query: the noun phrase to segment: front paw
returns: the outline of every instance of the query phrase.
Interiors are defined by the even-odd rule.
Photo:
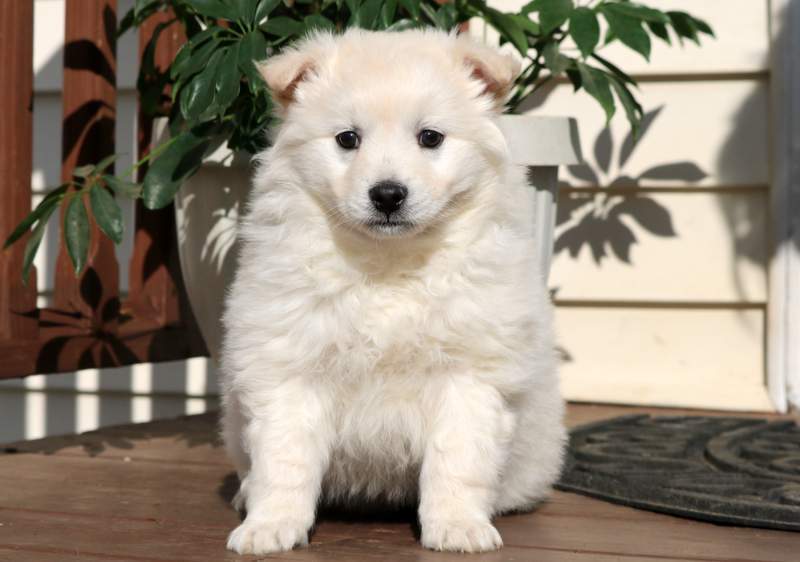
[[[308,526],[298,521],[286,519],[274,521],[258,520],[252,520],[248,518],[228,536],[227,548],[241,554],[254,554],[259,555],[290,550],[296,546],[304,546],[308,544]]]
[[[487,520],[432,519],[422,524],[421,542],[423,546],[430,549],[442,551],[473,552],[482,552],[500,549],[503,544],[501,536],[494,526]]]

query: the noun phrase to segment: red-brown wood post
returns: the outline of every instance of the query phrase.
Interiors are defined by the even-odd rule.
[[[180,322],[180,293],[182,282],[177,253],[177,242],[173,204],[159,210],[150,210],[137,200],[134,251],[131,261],[129,282],[130,296],[128,305],[135,314],[155,318],[162,327]],[[159,36],[154,59],[155,65],[160,73],[167,69],[186,38],[179,24],[174,23],[162,31]],[[143,54],[157,26],[175,17],[171,11],[155,13],[145,21],[139,29],[139,55]],[[142,113],[140,105],[138,124],[138,148],[140,159],[150,151],[152,137],[152,119]],[[143,179],[146,168],[139,169],[139,181]]]
[[[117,0],[66,0],[65,47],[64,55],[62,180],[69,181],[76,166],[96,163],[114,152],[114,141],[116,98],[116,57],[115,50],[116,18]],[[76,277],[62,237],[62,241],[56,267],[55,306],[60,311],[80,314],[80,324],[92,332],[114,333],[117,327],[119,306],[119,288],[118,269],[113,242],[103,235],[96,225],[92,224],[89,254],[86,268],[80,277]]]
[[[0,138],[0,245],[31,209],[33,70],[33,1],[2,1],[0,5],[0,48],[4,54],[0,68]],[[36,315],[36,271],[32,269],[26,286],[22,283],[21,272],[24,246],[29,234],[5,251],[0,251],[0,339],[30,339],[36,337],[38,321]]]

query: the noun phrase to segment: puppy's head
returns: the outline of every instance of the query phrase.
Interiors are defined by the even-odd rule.
[[[501,109],[518,71],[518,64],[511,57],[466,38],[435,31],[375,32],[352,30],[340,36],[318,34],[262,64],[261,71],[284,118],[274,149],[287,159],[302,183],[335,221],[374,237],[413,235],[447,218],[450,205],[462,194],[491,184],[486,175],[499,174],[507,154],[504,138],[491,119]]]

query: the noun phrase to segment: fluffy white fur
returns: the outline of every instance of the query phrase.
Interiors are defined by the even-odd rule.
[[[242,225],[240,265],[225,313],[223,435],[242,482],[238,501],[248,516],[230,536],[228,546],[237,552],[263,554],[305,544],[319,501],[418,503],[423,545],[435,549],[473,552],[499,548],[503,542],[490,520],[496,513],[528,509],[545,496],[560,471],[565,438],[556,370],[550,303],[533,254],[531,197],[521,171],[510,165],[507,147],[494,119],[518,68],[512,59],[468,39],[433,31],[390,33],[351,31],[339,36],[317,35],[270,61],[261,69],[284,114],[272,148],[260,156],[249,211]],[[408,186],[402,225],[369,226],[375,212],[366,193],[374,183],[389,179]],[[436,149],[421,148],[417,139],[423,127],[445,133],[445,141]],[[363,139],[358,150],[343,150],[334,136],[347,129],[357,130]]]

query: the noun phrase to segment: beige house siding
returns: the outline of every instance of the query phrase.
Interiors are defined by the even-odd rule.
[[[686,10],[712,23],[718,39],[671,48],[655,41],[650,65],[640,56],[616,44],[605,49],[603,55],[632,73],[641,83],[639,95],[649,122],[639,143],[633,143],[621,109],[608,128],[598,104],[584,93],[574,94],[569,84],[554,85],[529,104],[528,111],[544,115],[571,115],[578,118],[585,164],[564,170],[551,283],[555,293],[559,334],[565,354],[563,385],[566,397],[576,400],[750,410],[773,410],[766,386],[768,271],[771,244],[769,203],[770,167],[769,3],[765,0],[654,0],[648,4],[665,9]],[[522,5],[512,0],[494,2],[505,9]]]

